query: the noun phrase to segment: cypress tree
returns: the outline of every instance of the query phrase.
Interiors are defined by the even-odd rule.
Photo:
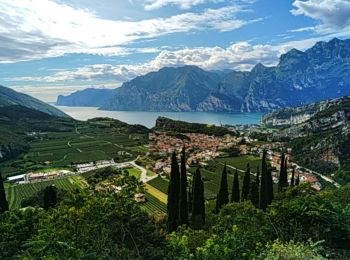
[[[289,186],[288,181],[288,160],[286,157],[285,161],[285,165],[284,170],[285,171],[284,178],[284,183],[283,183],[285,188]]]
[[[188,190],[188,212],[191,213],[192,211],[192,192],[190,187]]]
[[[167,204],[168,220],[167,227],[168,225],[168,231],[171,232],[176,230],[178,226],[177,224],[179,212],[179,193],[180,179],[179,168],[175,152],[173,152],[171,162],[171,166],[170,179],[168,189],[168,200]]]
[[[295,184],[297,187],[300,183],[300,178],[299,173],[295,182]]]
[[[295,168],[293,168],[292,171],[292,173],[290,185],[293,187],[295,184]]]
[[[266,155],[266,151],[263,152],[262,163],[261,176],[260,185],[259,204],[259,208],[265,211],[267,207],[268,203],[268,198],[267,179],[267,170]]]
[[[249,162],[247,165],[247,169],[244,176],[242,190],[242,200],[247,200],[249,195],[250,187],[250,167]]]
[[[278,186],[278,191],[282,191],[284,186],[284,176],[285,170],[284,172],[285,162],[285,156],[283,152],[281,156],[280,170]]]
[[[1,172],[0,173],[0,214],[5,212],[5,211],[9,210],[8,202],[6,198],[5,187],[4,189],[4,184]]]
[[[271,168],[269,168],[266,173],[266,181],[267,197],[267,203],[269,206],[272,202],[274,198],[273,187],[272,171]]]
[[[216,206],[216,212],[220,212],[219,211],[223,205],[227,204],[229,201],[228,183],[227,180],[227,171],[226,162],[224,167],[221,178],[220,189],[217,195]]]
[[[258,188],[260,184],[260,169],[258,165],[257,168],[256,178],[255,183],[256,181]]]
[[[193,177],[193,184],[192,195],[193,199],[192,206],[192,223],[195,228],[201,228],[205,223],[205,210],[204,189],[204,185],[199,168],[198,167]]]
[[[259,207],[259,187],[256,181],[253,181],[250,186],[250,192],[249,197],[252,203],[255,207]]]
[[[231,199],[231,203],[234,202],[240,202],[240,192],[239,185],[238,170],[236,169],[233,180],[232,189]]]
[[[186,158],[185,149],[183,148],[182,152],[181,161],[181,165],[180,184],[180,188],[179,207],[179,222],[178,220],[179,225],[187,225],[188,223],[188,207],[187,192],[187,188],[188,184],[187,183],[186,164]]]
[[[44,209],[47,210],[50,208],[54,208],[56,206],[57,202],[57,190],[55,186],[51,185],[49,186],[47,186],[44,190]]]

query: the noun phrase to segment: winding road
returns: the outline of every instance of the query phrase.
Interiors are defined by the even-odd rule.
[[[144,183],[148,182],[149,181],[158,177],[157,175],[151,176],[147,176],[147,169],[145,169],[145,168],[141,166],[136,164],[136,160],[139,158],[137,158],[133,161],[127,162],[131,164],[136,168],[138,168],[141,172],[140,181]]]

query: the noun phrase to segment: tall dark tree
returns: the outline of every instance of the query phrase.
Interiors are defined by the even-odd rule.
[[[257,166],[256,179],[256,180],[255,183],[256,181],[258,188],[260,184],[260,168],[261,167]]]
[[[260,184],[259,205],[259,208],[265,211],[267,207],[268,203],[268,197],[267,178],[267,170],[266,155],[266,151],[263,152],[262,163],[261,175]]]
[[[291,187],[292,185],[292,188],[295,184],[295,168],[292,169],[292,174],[290,184]]]
[[[243,180],[242,193],[242,200],[247,200],[249,195],[250,189],[250,166],[248,162],[247,167]]]
[[[283,152],[281,156],[280,169],[279,178],[278,187],[278,191],[282,191],[284,186],[284,179],[285,169],[284,171],[285,163],[285,155]]]
[[[239,185],[238,170],[236,169],[234,176],[232,185],[231,202],[240,202],[240,190]]]
[[[179,206],[180,181],[179,166],[177,161],[176,154],[177,153],[173,152],[171,162],[171,166],[170,179],[168,189],[168,200],[167,204],[168,220],[167,227],[168,225],[168,231],[171,232],[176,230],[178,226]]]
[[[189,187],[188,192],[188,212],[191,213],[192,211],[192,200],[193,202],[192,195],[192,187]]]
[[[295,184],[297,187],[300,183],[300,178],[299,173],[295,182]]]
[[[288,181],[288,158],[285,158],[285,164],[284,169],[285,173],[284,174],[284,180],[283,184],[285,188],[289,186]]]
[[[216,206],[216,212],[220,212],[219,211],[223,205],[226,205],[229,201],[228,183],[227,180],[227,167],[225,162],[225,164],[222,173],[220,187],[220,189],[217,195]]]
[[[268,168],[266,173],[266,181],[267,197],[267,203],[269,206],[272,202],[274,198],[273,185],[272,172],[271,168]]]
[[[256,181],[253,181],[250,186],[250,190],[249,197],[253,205],[258,208],[259,206],[259,187]]]
[[[181,166],[180,183],[180,187],[179,208],[179,217],[178,224],[181,225],[188,225],[188,207],[187,188],[188,184],[187,182],[186,163],[186,159],[185,148],[183,148],[182,152],[181,161]]]
[[[1,172],[0,173],[0,214],[3,213],[9,209],[8,202],[6,198],[5,187],[4,189],[4,184]]]
[[[198,167],[193,177],[193,179],[192,186],[193,184],[192,192],[192,196],[193,200],[192,205],[192,223],[195,228],[201,228],[205,223],[205,208],[204,189],[204,185],[199,168]]]
[[[44,190],[44,199],[43,197],[44,203],[44,209],[47,210],[50,208],[54,208],[56,206],[57,202],[57,189],[55,186],[51,185],[49,186],[47,186]]]

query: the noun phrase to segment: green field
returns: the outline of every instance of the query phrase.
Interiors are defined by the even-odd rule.
[[[161,177],[158,177],[146,183],[154,187],[160,191],[166,194],[168,193],[168,187],[169,181]]]
[[[0,167],[4,176],[20,174],[47,168],[70,168],[71,164],[89,162],[108,159],[114,159],[117,161],[127,161],[148,150],[144,146],[146,136],[143,134],[130,134],[118,128],[108,127],[100,127],[102,125],[81,123],[72,132],[49,132],[41,134],[39,138],[30,142],[30,147],[28,151],[18,158],[1,163]],[[131,155],[120,154],[121,151],[126,152]]]
[[[255,173],[258,166],[261,167],[261,160],[259,157],[248,155],[244,155],[246,156],[229,157],[223,158],[218,158],[215,160],[221,163],[225,163],[226,161],[227,165],[229,165],[239,169],[245,171],[248,163],[250,164],[251,172],[253,172]]]
[[[165,213],[167,212],[166,204],[165,204],[160,201],[155,197],[150,194],[151,193],[145,192],[147,201],[146,202],[142,204],[141,208],[142,208],[149,213],[154,213],[158,212]]]
[[[73,176],[69,177],[63,178],[60,179],[40,182],[27,184],[14,185],[10,185],[6,187],[6,191],[10,209],[15,209],[20,208],[21,202],[23,199],[28,198],[46,187],[54,184],[56,187],[64,189],[68,191],[71,191],[77,188],[82,188],[86,186],[84,179],[80,176]]]
[[[213,199],[215,198],[220,186],[221,178],[222,171],[224,166],[222,165],[226,162],[229,166],[230,165],[239,169],[246,170],[246,164],[249,162],[252,166],[251,170],[254,174],[256,172],[256,168],[261,162],[260,158],[251,156],[243,156],[239,157],[235,157],[219,158],[215,161],[209,163],[209,166],[200,169],[204,183],[205,189],[205,195],[206,199]],[[148,182],[148,184],[152,186],[166,194],[167,194],[168,185],[168,181],[164,178],[158,177]],[[234,169],[228,167],[228,179],[229,191],[231,194],[231,187],[233,180]],[[244,174],[243,172],[239,172],[240,185],[242,185],[243,176]],[[196,171],[196,167],[192,167],[188,170],[192,174]],[[251,179],[255,178],[252,174]]]
[[[133,176],[138,179],[140,179],[141,175],[141,170],[140,170],[137,168],[129,168],[124,170],[127,170],[129,172],[129,176]]]

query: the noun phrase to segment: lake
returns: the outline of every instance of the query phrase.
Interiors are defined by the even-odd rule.
[[[149,128],[154,127],[157,117],[162,116],[176,120],[180,120],[190,122],[212,124],[216,125],[259,124],[264,113],[252,113],[234,112],[230,113],[226,112],[156,112],[122,111],[107,111],[99,110],[95,107],[77,107],[55,106],[75,119],[83,121],[93,118],[100,117],[107,117],[116,119],[131,124],[140,124]]]

